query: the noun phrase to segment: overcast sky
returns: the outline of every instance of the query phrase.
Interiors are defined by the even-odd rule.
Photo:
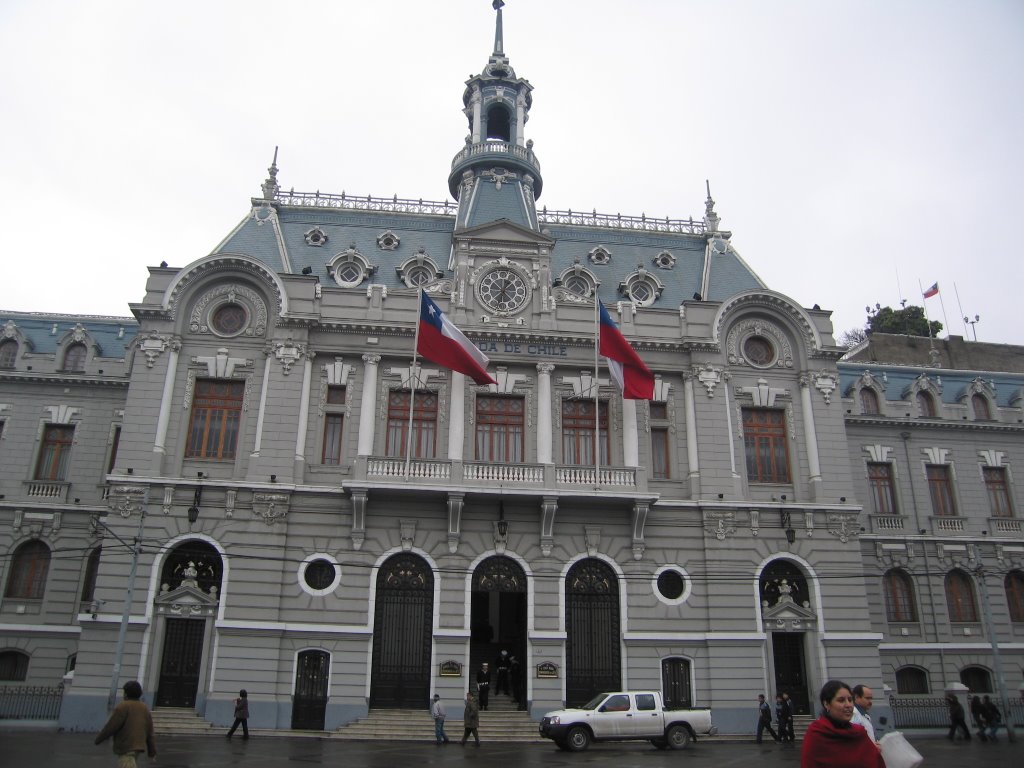
[[[504,13],[505,49],[517,74],[534,84],[534,103],[527,129],[545,173],[541,206],[674,218],[703,216],[706,178],[734,246],[769,286],[805,305],[832,309],[836,333],[865,323],[864,306],[921,303],[920,288],[939,282],[942,297],[928,300],[929,313],[963,336],[963,315],[979,315],[978,340],[1022,344],[1020,227],[1024,224],[1024,6],[1020,0],[757,0],[588,0],[508,0]],[[488,0],[301,1],[3,0],[0,4],[0,204],[4,225],[0,309],[128,315],[127,303],[141,300],[149,264],[181,266],[205,255],[246,215],[278,144],[280,181],[284,189],[445,200],[447,173],[467,131],[461,99],[466,77],[481,70],[492,48],[494,14]]]

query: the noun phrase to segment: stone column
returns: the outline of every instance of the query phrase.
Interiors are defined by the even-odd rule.
[[[819,454],[813,414],[813,407],[810,389],[811,385],[810,377],[806,374],[802,374],[799,381],[801,394],[801,402],[804,426],[804,433],[809,473],[809,494],[812,501],[818,500],[822,483]]]
[[[636,412],[636,401],[632,399],[623,399],[622,404],[623,450],[624,465],[628,467],[639,467],[639,443]]]
[[[464,454],[465,426],[465,384],[466,378],[464,374],[453,371],[450,407],[448,450],[448,457],[450,461],[462,461]]]
[[[156,475],[162,475],[166,441],[169,419],[180,349],[180,344],[175,341],[170,344],[169,356],[164,381],[153,450],[154,454],[153,468]]]
[[[312,368],[313,363],[312,358],[313,354],[311,350],[307,355],[303,367],[303,377],[298,418],[298,424],[295,448],[295,480],[299,482],[303,481],[303,466],[305,462],[305,450],[308,427],[309,405]]]
[[[364,369],[363,386],[360,404],[360,418],[357,447],[357,455],[362,456],[372,455],[374,443],[375,427],[376,395],[378,372],[378,366],[381,359],[381,355],[367,354],[362,356],[365,365]]]
[[[265,361],[265,367],[258,411],[255,440],[254,449],[252,455],[254,457],[259,457],[261,452],[262,437],[269,386],[269,381],[271,366],[271,361],[269,355]]]
[[[553,464],[552,427],[552,412],[551,375],[555,367],[553,363],[540,363],[535,366],[538,372],[537,400],[538,404],[537,417],[537,458],[539,464]]]
[[[696,412],[693,382],[693,375],[685,372],[683,379],[684,403],[688,466],[688,475],[691,497],[700,497],[700,475],[698,442],[696,424]]]

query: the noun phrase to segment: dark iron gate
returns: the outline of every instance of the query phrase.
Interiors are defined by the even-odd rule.
[[[382,565],[377,578],[370,702],[370,707],[425,708],[429,706],[433,594],[433,576],[429,565],[418,555],[403,553],[391,557]]]
[[[771,634],[775,675],[776,691],[788,693],[793,703],[795,714],[811,714],[811,710],[805,673],[804,646],[804,635],[800,633],[788,633],[776,632]]]
[[[206,621],[189,619],[167,619],[163,651],[161,661],[161,669],[156,700],[156,706],[177,707],[194,707],[198,688]]]
[[[665,709],[680,709],[693,707],[690,668],[690,661],[680,658],[667,658],[662,661],[662,689]]]
[[[620,690],[621,683],[619,595],[617,579],[611,568],[600,560],[589,558],[577,562],[569,571],[566,578],[566,704],[571,707],[583,704],[599,692]]]
[[[325,722],[325,713],[328,696],[328,685],[330,661],[328,652],[317,650],[302,651],[298,656],[296,668],[296,682],[292,713],[292,730],[324,730]]]

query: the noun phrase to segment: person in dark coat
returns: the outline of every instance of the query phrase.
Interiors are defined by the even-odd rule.
[[[780,692],[776,697],[776,718],[778,725],[780,739],[784,742],[789,742],[793,740],[789,737],[789,730],[792,728],[791,723],[791,716],[788,704]]]
[[[513,697],[519,709],[524,710],[526,706],[524,691],[523,669],[521,663],[515,655],[510,657],[510,670],[509,674],[511,683]]]
[[[249,737],[247,722],[249,715],[247,696],[247,691],[243,688],[239,693],[239,697],[234,700],[234,721],[230,729],[226,735],[230,739],[240,724],[243,731],[243,739],[248,739]]]
[[[988,695],[984,695],[982,705],[989,729],[989,739],[993,741],[997,741],[997,731],[1002,719],[1001,713],[997,705],[992,701]]]
[[[479,709],[486,711],[488,708],[488,704],[489,688],[491,680],[491,673],[488,663],[484,662],[481,666],[476,675],[476,680],[479,699]]]
[[[500,652],[495,664],[496,674],[496,693],[499,694],[503,693],[507,694],[511,693],[509,674],[510,672],[510,659],[509,652],[503,649]]]
[[[118,768],[136,768],[138,754],[146,752],[151,759],[156,757],[154,725],[151,714],[145,703],[141,701],[142,687],[137,681],[129,681],[123,686],[124,700],[115,707],[108,720],[94,740],[97,745],[113,735],[113,751],[118,757]]]
[[[790,697],[788,693],[784,691],[782,695],[785,711],[787,715],[786,729],[785,733],[780,733],[780,735],[791,743],[795,742],[794,724],[795,706],[793,701]]]
[[[464,711],[464,733],[459,745],[464,746],[471,733],[475,740],[475,746],[480,747],[480,741],[478,733],[479,723],[479,707],[472,692],[468,692],[466,696],[466,703]]]
[[[765,699],[763,694],[758,694],[759,706],[759,716],[756,734],[756,741],[758,744],[762,743],[762,735],[765,728],[769,732],[775,741],[779,742],[780,738],[771,726],[772,719],[771,708]]]
[[[971,735],[965,721],[965,714],[964,709],[957,697],[953,694],[947,694],[947,700],[951,725],[948,734],[948,740],[954,741],[957,730],[962,731],[965,740],[970,741]]]
[[[985,731],[987,726],[987,719],[986,714],[979,696],[976,695],[971,698],[970,705],[970,711],[975,724],[978,729],[978,736],[983,741],[988,741]]]

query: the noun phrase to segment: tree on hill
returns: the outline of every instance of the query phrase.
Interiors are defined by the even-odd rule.
[[[918,306],[911,305],[895,310],[888,306],[880,308],[868,317],[867,333],[881,333],[927,337],[930,335],[936,338],[943,328],[942,322],[936,321],[930,321],[931,333],[929,335],[929,323],[925,316],[923,308]]]

